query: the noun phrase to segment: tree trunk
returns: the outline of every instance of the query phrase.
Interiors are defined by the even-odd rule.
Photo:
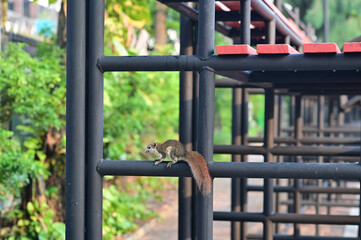
[[[167,42],[166,23],[167,15],[166,11],[166,7],[165,5],[160,3],[157,0],[156,4],[155,23],[155,44],[159,46],[162,46],[166,44]]]

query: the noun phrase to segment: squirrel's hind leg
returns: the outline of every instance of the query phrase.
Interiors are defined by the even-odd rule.
[[[172,161],[167,164],[167,168],[171,168],[170,167],[178,162],[178,159],[173,159]]]

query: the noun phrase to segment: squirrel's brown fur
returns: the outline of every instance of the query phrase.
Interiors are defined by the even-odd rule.
[[[193,151],[186,153],[186,161],[189,165],[193,174],[193,176],[195,179],[197,185],[201,192],[205,195],[207,195],[211,193],[212,189],[212,182],[206,162],[202,155],[200,153]]]
[[[201,154],[195,151],[187,152],[184,147],[183,144],[176,140],[168,140],[163,143],[153,143],[148,146],[145,151],[147,153],[153,153],[158,155],[160,158],[155,160],[155,166],[161,162],[168,156],[172,161],[167,164],[168,168],[179,161],[186,161],[189,165],[191,169],[194,178],[198,187],[202,193],[202,194],[207,195],[211,193],[212,189],[212,182],[207,165],[205,160]]]

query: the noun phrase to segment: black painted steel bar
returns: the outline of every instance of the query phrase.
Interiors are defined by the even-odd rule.
[[[214,212],[214,220],[219,221],[239,221],[260,222],[268,220],[272,222],[283,223],[295,223],[310,224],[314,223],[323,224],[337,224],[356,225],[360,224],[360,220],[358,216],[342,215],[319,215],[297,214],[290,213],[284,214],[278,213],[274,213],[268,216],[261,213],[254,213],[232,212]]]
[[[183,143],[187,151],[192,151],[192,128],[193,96],[193,72],[180,72],[180,90],[179,135],[180,142]],[[191,239],[192,219],[192,178],[179,178],[179,192],[178,196],[179,200],[178,215],[178,240],[187,240]],[[180,18],[180,53],[184,55],[193,55],[193,24],[189,19],[181,15]]]
[[[328,187],[308,186],[301,186],[298,190],[302,193],[325,193],[346,194],[359,194],[361,189],[357,188],[353,188],[333,187]],[[280,186],[276,185],[275,187],[274,185],[274,192],[291,192],[295,189],[291,186]],[[247,187],[247,191],[262,191],[264,190],[263,186],[253,185],[248,185]]]
[[[104,54],[104,0],[88,0],[88,10],[87,39],[88,37],[87,64],[88,69],[87,72],[87,103],[86,110],[87,114],[86,135],[86,151],[87,169],[86,180],[87,190],[86,194],[87,198],[86,215],[86,240],[97,240],[102,239],[102,196],[103,180],[96,170],[98,164],[103,157],[103,94],[104,90],[103,83],[103,73],[97,67],[97,59]]]
[[[232,145],[241,145],[241,123],[244,119],[241,118],[242,98],[242,89],[238,88],[239,89],[233,89],[232,108]],[[241,179],[237,178],[232,178],[231,183],[231,210],[235,212],[241,212]],[[231,240],[241,240],[240,232],[241,234],[241,222],[231,222]],[[241,162],[241,155],[232,155],[232,162]]]
[[[240,0],[241,12],[240,40],[242,44],[246,44],[251,45],[251,0]],[[248,143],[248,99],[249,97],[247,89],[243,87],[242,91],[241,108],[241,142],[242,145],[247,145]],[[247,187],[247,179],[241,177],[240,182],[240,205],[242,213],[247,211],[247,203],[248,201],[246,185]],[[244,222],[240,222],[240,233],[234,236],[240,237],[237,239],[245,240],[247,237],[247,224]],[[241,155],[241,162],[247,162],[249,158],[245,155]],[[233,238],[235,240],[238,238]]]
[[[250,81],[255,82],[263,82],[272,80],[272,82],[277,83],[288,83],[292,80],[292,83],[315,84],[320,83],[330,83],[339,82],[341,78],[343,83],[358,83],[361,75],[361,72],[355,71],[342,71],[344,70],[336,71],[324,71],[314,70],[311,75],[308,71],[296,72],[292,71],[286,72],[278,72],[280,71],[272,72],[250,72]],[[327,85],[323,85],[323,88],[327,87]]]
[[[355,179],[357,180],[361,178],[361,166],[357,163],[286,163],[275,163],[251,162],[245,163],[219,162],[215,162],[209,165],[210,174],[214,177],[229,178],[233,177],[254,178],[290,178],[313,179]],[[156,166],[150,161],[137,161],[103,160],[98,166],[97,171],[103,176],[107,175],[126,176],[171,176],[190,177],[191,173],[187,164],[182,162],[173,166],[167,170],[166,163],[162,163]]]
[[[305,137],[298,140],[304,145],[305,144],[338,144],[336,145],[345,144],[355,144],[359,145],[361,141],[361,139],[360,138],[352,137],[343,138],[325,137],[321,138],[311,137]],[[287,137],[277,137],[273,140],[278,144],[282,143],[295,144],[296,142],[297,141],[293,138]],[[261,137],[252,137],[248,138],[249,142],[254,143],[258,143],[263,142],[263,138]]]
[[[274,210],[273,209],[273,179],[265,178],[264,181],[263,206],[263,212],[266,217],[263,223],[263,240],[271,240],[273,236],[273,223],[268,217],[272,215]],[[264,141],[264,148],[268,150],[274,146],[274,140],[273,142],[274,134],[274,89],[265,89],[265,118]],[[264,156],[264,162],[267,163],[273,162],[273,154],[268,151]]]
[[[360,134],[359,129],[359,127],[354,125],[349,125],[349,126],[341,124],[341,125],[333,127],[325,127],[322,131],[324,133],[329,133],[327,134],[334,133],[355,134]],[[307,133],[313,133],[320,132],[321,130],[317,129],[319,128],[311,127],[304,127],[302,130]],[[291,128],[283,128],[282,131],[289,132],[294,130]],[[340,137],[341,136],[337,137],[340,138]]]
[[[198,71],[204,67],[207,66],[217,71],[302,71],[318,71],[322,70],[326,71],[343,70],[359,70],[361,65],[361,54],[346,54],[340,53],[331,56],[324,54],[292,54],[285,56],[274,55],[270,56],[260,55],[238,56],[237,55],[223,56],[214,55],[207,60],[203,60],[196,56],[187,56],[183,55],[179,56],[103,56],[98,59],[98,66],[103,71],[192,71]]]
[[[296,239],[298,240],[359,240],[359,238],[347,237],[339,237],[321,236],[301,236]],[[274,235],[274,240],[294,240],[294,238],[293,236],[285,235]]]
[[[359,207],[359,204],[357,203],[343,203],[339,201],[323,201],[317,202],[313,200],[302,200],[302,205],[305,206],[305,205],[310,206],[314,206],[316,205],[330,207],[343,207],[348,208]],[[288,205],[292,205],[294,201],[290,201],[286,200],[288,201],[282,201],[282,204]]]
[[[66,148],[66,206],[66,239],[69,240],[75,239],[84,240],[85,220],[85,85],[86,80],[85,73],[86,61],[85,54],[86,50],[85,47],[86,31],[85,27],[86,23],[86,6],[85,1],[70,0],[67,6],[67,38],[68,42],[67,47],[67,82],[66,131],[67,135]]]
[[[232,144],[239,145],[241,144],[246,145],[247,141],[247,136],[245,127],[248,126],[248,113],[245,104],[249,105],[246,96],[247,92],[243,89],[233,89],[232,132]],[[246,186],[247,184],[246,179],[232,178],[231,205],[232,211],[243,212],[247,211],[247,195]],[[240,0],[240,5],[241,9],[240,16],[241,23],[240,30],[240,43],[250,45],[251,39],[250,23],[251,21],[251,12],[250,10],[251,0]],[[247,234],[246,224],[243,222],[231,222],[231,240],[244,240]],[[232,161],[235,162],[245,161],[247,160],[245,156],[236,155],[232,155]]]
[[[197,148],[199,153],[201,153],[208,164],[213,163],[214,120],[215,88],[215,74],[214,70],[208,67],[200,68],[199,95],[199,111],[198,134],[198,144]],[[215,5],[213,0],[199,0],[199,7],[198,32],[198,57],[203,60],[206,60],[210,58],[214,52],[214,41],[215,19]],[[212,192],[206,196],[202,194],[197,190],[197,230],[197,240],[213,240],[213,188]]]
[[[278,146],[268,149],[263,147],[253,146],[248,146],[226,145],[214,145],[214,154],[248,154],[263,155],[268,152],[274,155],[287,155],[315,156],[360,156],[360,147],[355,146],[353,147],[343,147],[325,146],[321,147],[307,146],[287,146],[289,147],[282,146]]]
[[[297,147],[301,146],[300,140],[302,137],[303,120],[302,117],[302,98],[300,95],[295,97],[295,108],[294,137],[296,141],[296,145]],[[302,180],[300,179],[294,178],[294,183],[293,200],[294,204],[293,205],[293,213],[297,214],[301,212],[301,195],[299,191],[299,189],[302,185]],[[294,224],[294,229],[293,236],[294,236],[296,240],[300,235],[300,227],[298,224]],[[302,158],[299,156],[294,156],[294,161],[298,162],[302,162]]]
[[[191,150],[197,150],[198,142],[198,126],[199,120],[198,122],[199,110],[199,73],[197,72],[193,72],[193,98],[192,129],[192,137],[193,149]],[[196,198],[197,192],[197,188],[196,184],[194,180],[192,180],[192,230],[191,228],[192,236],[191,240],[196,240],[197,238],[197,211],[194,209],[197,209],[196,203],[197,204]],[[195,26],[193,46],[193,54],[196,54],[198,50],[198,24],[196,21]]]
[[[213,162],[213,156],[214,116],[215,86],[214,81],[215,77],[214,72],[210,69],[206,68],[200,72],[199,101],[199,114],[198,137],[198,152],[202,154],[209,165]],[[213,190],[212,193],[205,196],[198,192],[197,201],[197,239],[207,240],[208,239],[212,239],[213,233]]]
[[[249,113],[248,109],[249,99],[249,94],[246,88],[242,88],[242,106],[241,111],[242,115],[241,130],[241,144],[244,145],[248,145],[248,119]],[[246,178],[241,178],[241,210],[242,212],[246,212],[248,207],[248,198],[247,191],[246,186],[247,188],[247,182],[248,182]],[[242,240],[248,239],[247,238],[247,225],[245,222],[241,222],[241,236]],[[248,156],[246,155],[241,155],[241,162],[247,162],[248,160]]]

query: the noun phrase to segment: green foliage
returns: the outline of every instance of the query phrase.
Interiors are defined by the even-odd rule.
[[[53,219],[54,213],[47,204],[47,197],[53,196],[58,188],[52,187],[47,190],[39,188],[40,192],[44,191],[45,195],[41,195],[34,190],[40,187],[36,182],[46,180],[50,174],[65,174],[58,171],[59,163],[64,163],[64,156],[47,156],[47,134],[50,129],[63,130],[65,126],[65,68],[63,64],[63,51],[52,45],[46,44],[39,44],[35,56],[31,56],[24,50],[26,46],[22,44],[9,43],[5,52],[1,53],[0,70],[0,123],[3,124],[11,121],[14,133],[0,127],[0,197],[6,197],[10,194],[17,199],[25,186],[31,191],[30,201],[22,199],[23,206],[27,208],[10,209],[6,217],[7,221],[16,223],[11,230],[6,232],[8,239],[64,239],[64,223],[54,223]]]
[[[58,240],[65,239],[65,224],[60,222],[54,222],[53,220],[54,212],[48,205],[45,201],[35,200],[35,201],[27,203],[25,210],[17,209],[11,213],[13,219],[18,219],[12,230],[12,234],[5,239],[12,240],[20,239],[23,240],[30,240],[34,239],[43,240]]]
[[[361,24],[361,12],[357,10],[361,8],[361,1],[345,1],[329,0],[329,26],[330,24],[329,41],[332,42],[336,42],[342,48],[343,43],[349,41],[355,37],[360,35],[359,31]],[[316,30],[316,35],[320,37],[319,40],[322,40],[323,34],[323,1],[319,0],[287,0],[291,5],[300,7],[301,12],[301,19],[306,22],[310,22]]]
[[[139,158],[148,142],[161,141],[171,138],[176,138],[178,122],[179,94],[178,74],[169,72],[122,72],[120,73],[109,73],[105,74],[104,86],[105,90],[104,95],[104,158],[119,159]]]
[[[132,33],[136,33],[134,29],[139,29],[146,28],[150,23],[150,16],[149,5],[148,1],[144,0],[106,0],[105,3],[105,41],[107,46],[113,49],[113,42],[121,43],[128,48],[132,40]]]
[[[148,219],[152,217],[156,216],[155,212],[151,211],[147,208],[146,203],[150,196],[148,192],[141,188],[139,184],[137,185],[133,184],[133,187],[138,188],[134,195],[130,195],[130,194],[124,191],[120,191],[113,185],[103,190],[103,212],[104,214],[103,219],[103,223],[104,239],[114,239],[114,236],[120,236],[123,234],[136,229],[137,225],[134,220],[144,219]]]
[[[65,73],[60,50],[55,48],[50,48],[45,45],[40,47],[36,57],[32,57],[22,49],[24,45],[9,44],[8,48],[1,56],[0,67],[1,71],[0,78],[0,94],[2,98],[0,109],[0,118],[2,122],[8,121],[11,116],[18,115],[22,117],[24,121],[26,116],[27,125],[32,127],[31,133],[41,133],[47,130],[50,125],[59,128],[65,125],[65,80]]]
[[[265,102],[264,95],[258,95],[260,94],[256,95],[250,95],[249,102],[249,136],[256,136],[263,135],[264,127],[264,120],[265,114],[264,116],[265,111],[264,102]]]
[[[36,178],[39,174],[46,175],[46,171],[44,167],[38,162],[33,162],[34,156],[33,152],[26,151],[22,151],[19,142],[13,138],[13,133],[4,129],[0,127],[0,199],[4,198],[8,195],[18,197],[22,188],[29,183],[31,178]]]

